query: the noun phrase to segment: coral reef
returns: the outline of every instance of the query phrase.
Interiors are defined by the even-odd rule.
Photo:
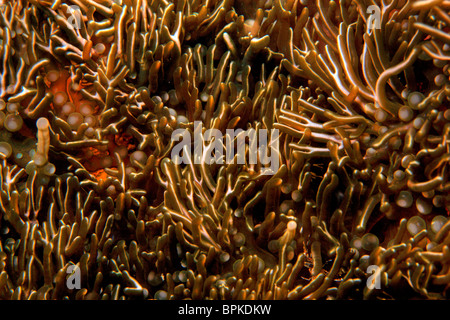
[[[12,0],[0,4],[0,299],[162,299],[395,299],[400,298],[447,299],[450,285],[450,183],[449,179],[450,141],[450,0],[339,0],[175,0]],[[261,175],[262,163],[175,164],[171,157],[174,130],[182,129],[194,136],[194,121],[201,121],[203,130],[218,129],[225,135],[227,129],[279,130],[279,170],[273,175]],[[79,289],[67,285],[71,274],[79,271]],[[246,154],[252,151],[246,140]],[[203,141],[206,150],[212,145]]]

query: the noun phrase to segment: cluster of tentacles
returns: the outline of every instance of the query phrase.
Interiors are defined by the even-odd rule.
[[[0,299],[389,299],[404,298],[445,299],[450,282],[450,183],[449,179],[450,141],[450,1],[435,0],[408,1],[326,0],[71,0],[67,1],[13,0],[0,5]],[[225,135],[227,129],[279,130],[278,171],[273,175],[261,174],[262,163],[175,164],[171,156],[175,143],[171,133],[180,128],[194,136],[194,122],[201,121],[203,130],[218,129]],[[252,150],[246,140],[246,155]]]

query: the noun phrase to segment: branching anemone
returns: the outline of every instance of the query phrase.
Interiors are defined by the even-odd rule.
[[[400,298],[447,299],[450,280],[450,183],[449,178],[450,100],[450,2],[441,0],[389,1],[260,0],[256,1],[210,0],[74,0],[68,1],[16,0],[0,5],[0,299],[392,299]],[[194,136],[194,121],[201,121],[203,130],[218,129],[226,137],[226,129],[279,130],[278,171],[273,175],[261,175],[262,163],[175,164],[170,154],[174,147],[173,132],[182,128]],[[79,286],[67,285],[73,269],[77,271]],[[246,140],[246,153],[252,150]]]

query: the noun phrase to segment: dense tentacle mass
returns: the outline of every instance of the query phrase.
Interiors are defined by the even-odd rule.
[[[392,299],[401,298],[447,299],[450,280],[449,162],[450,158],[450,2],[441,0],[339,0],[72,0],[66,1],[18,0],[0,2],[0,257],[0,299]],[[184,132],[191,138],[197,134],[195,123],[201,123],[201,133],[217,128],[227,140],[226,130],[278,130],[278,150],[272,154],[280,164],[273,175],[261,174],[262,160],[208,164],[185,151],[190,163],[178,164],[173,158],[174,132]],[[250,157],[254,150],[249,139],[244,141],[244,153]],[[201,145],[208,151],[212,144],[201,140]]]

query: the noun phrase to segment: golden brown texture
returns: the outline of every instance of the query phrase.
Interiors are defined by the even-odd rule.
[[[270,0],[266,1],[200,0],[74,0],[70,1],[16,0],[2,5],[0,13],[0,140],[4,143],[0,151],[0,299],[382,299],[411,298],[446,299],[450,280],[449,163],[450,114],[449,109],[450,5],[449,1],[354,1]],[[180,127],[194,135],[194,121],[201,121],[204,129],[221,129],[280,129],[279,171],[272,176],[258,174],[262,164],[177,165],[171,160],[172,132]],[[73,264],[80,270],[80,289],[69,289],[66,281]],[[369,29],[369,5],[380,8],[380,29]],[[377,266],[381,288],[368,287],[369,266]],[[39,119],[48,119],[48,127],[37,125]],[[36,166],[36,155],[45,155],[43,162]]]

